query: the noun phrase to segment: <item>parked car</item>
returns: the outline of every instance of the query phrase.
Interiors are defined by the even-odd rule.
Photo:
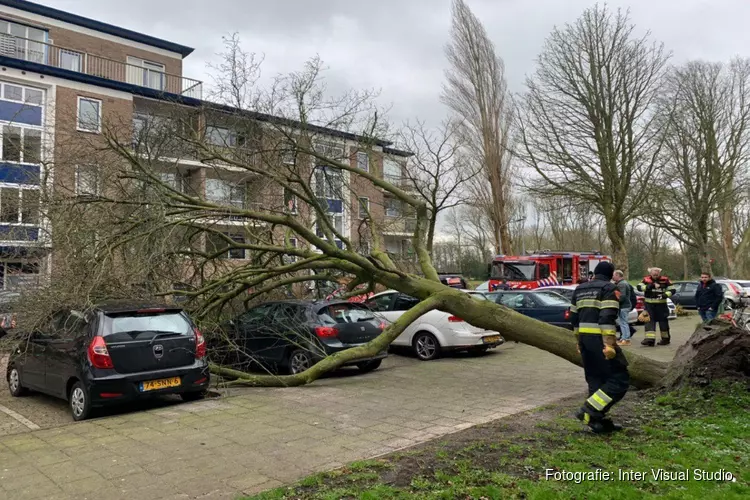
[[[463,277],[457,274],[439,274],[439,278],[442,284],[452,287],[464,290],[468,288],[466,282]]]
[[[243,366],[258,367],[294,374],[305,371],[321,359],[337,352],[366,343],[378,336],[386,326],[383,321],[376,319],[372,311],[364,305],[343,300],[321,301],[290,300],[265,303],[252,308],[225,324],[219,329],[233,343],[228,350],[231,357],[222,359],[223,363]],[[355,365],[363,372],[369,372],[378,368],[388,353],[384,351],[371,358],[359,360],[348,365]]]
[[[152,303],[137,303],[117,301],[101,304],[88,310],[62,309],[49,316],[40,326],[27,333],[12,353],[8,362],[7,379],[12,396],[22,396],[30,389],[67,400],[74,420],[85,420],[95,407],[166,394],[179,394],[185,401],[203,398],[208,387],[210,378],[204,337],[184,311],[178,307]]]
[[[0,292],[0,340],[7,335],[8,331],[16,327],[16,315],[13,311],[13,309],[20,297],[20,293],[11,291]]]
[[[721,285],[724,292],[725,302],[724,306],[728,309],[733,309],[741,307],[748,299],[747,293],[741,285],[735,281],[727,279],[717,279],[716,281]]]
[[[536,289],[539,291],[552,291],[566,298],[567,300],[572,301],[573,294],[578,285],[558,285],[554,286],[550,286]]]
[[[532,318],[563,328],[572,329],[570,322],[570,301],[552,291],[538,290],[520,290],[493,292],[486,294],[488,299],[505,306]]]
[[[750,297],[750,281],[744,280],[733,280],[740,286],[741,286],[744,291],[744,296],[746,297]]]
[[[675,288],[677,293],[673,296],[673,301],[683,307],[689,309],[693,309],[697,308],[695,294],[700,284],[700,281],[679,281],[674,283]],[[717,283],[721,286],[724,293],[724,307],[730,309],[740,306],[744,300],[742,294],[744,290],[739,283],[726,280],[717,280]]]
[[[425,361],[435,359],[444,351],[466,351],[474,353],[483,353],[504,343],[503,337],[497,332],[488,331],[472,326],[459,317],[439,310],[432,310],[421,316],[415,321],[398,337],[393,341],[392,346],[411,347],[418,358]],[[367,304],[379,316],[389,322],[395,321],[405,312],[419,303],[419,299],[391,290],[376,294]],[[466,291],[478,300],[486,300],[484,294],[474,291]]]

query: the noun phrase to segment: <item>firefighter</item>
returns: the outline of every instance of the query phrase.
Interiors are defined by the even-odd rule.
[[[656,323],[659,323],[660,335],[660,340],[658,345],[669,345],[671,340],[669,323],[668,319],[669,313],[667,299],[675,294],[676,292],[668,277],[661,275],[662,269],[653,267],[648,270],[649,273],[638,286],[638,290],[644,293],[645,308],[649,316],[649,321],[645,328],[645,337],[641,344],[645,346],[656,346]]]
[[[574,292],[570,309],[571,319],[582,360],[586,381],[588,385],[588,398],[575,417],[587,424],[596,434],[620,431],[621,427],[605,416],[611,407],[624,397],[629,386],[628,364],[621,349],[616,343],[616,322],[620,308],[619,293],[611,282],[615,267],[609,262],[601,262],[596,266],[593,279],[578,286]]]

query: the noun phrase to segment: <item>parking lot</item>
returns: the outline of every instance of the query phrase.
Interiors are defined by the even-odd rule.
[[[0,393],[0,497],[11,498],[185,498],[232,498],[240,492],[250,493],[295,480],[307,474],[403,448],[449,433],[583,392],[585,388],[581,369],[535,348],[511,342],[482,357],[454,356],[427,363],[403,356],[390,356],[379,370],[363,376],[347,373],[332,376],[307,387],[288,389],[234,389],[221,398],[186,404],[171,399],[116,411],[87,422],[72,424],[65,402],[37,395],[19,399],[10,398],[5,387]],[[673,346],[652,348],[641,348],[642,326],[631,349],[661,359],[669,359],[695,326],[696,316],[673,321]]]

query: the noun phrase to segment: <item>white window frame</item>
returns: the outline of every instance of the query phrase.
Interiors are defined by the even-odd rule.
[[[365,172],[369,172],[369,167],[370,159],[369,154],[365,151],[358,151],[356,155],[356,164],[357,168]]]
[[[133,56],[126,56],[127,70],[127,83],[136,85],[156,90],[164,91],[167,87],[166,68],[163,63],[156,62]],[[149,76],[151,72],[160,74],[160,86],[156,87],[149,85],[150,81]]]
[[[289,207],[286,200],[287,194],[287,188],[283,186],[282,192],[284,207],[284,211],[292,215],[298,215],[298,203],[299,201],[296,195],[290,192],[289,193],[291,196],[292,208]]]
[[[48,64],[48,58],[49,31],[35,26],[30,26],[23,23],[4,18],[0,21],[7,23],[7,31],[0,33],[0,35],[4,34],[15,39],[16,41],[23,40],[23,56],[19,58],[18,48],[16,48],[14,57],[28,61],[43,64]],[[29,57],[30,50],[29,48],[31,44],[38,44],[42,46],[41,55],[41,59],[37,59]],[[32,29],[44,33],[43,40],[32,40],[29,35],[29,29]],[[12,24],[24,28],[24,37],[18,37],[12,34]],[[15,47],[18,47],[17,42]]]
[[[317,166],[315,173],[315,193],[318,198],[334,200],[344,200],[344,172],[340,169],[333,167],[321,166]],[[319,184],[322,180],[322,186]]]
[[[100,185],[102,184],[98,170],[98,166],[94,165],[76,165],[75,176],[75,192],[76,196],[86,196],[95,197],[100,195],[102,186]],[[94,178],[95,188],[94,186],[95,193],[83,193],[80,189],[81,168],[87,169],[91,169],[94,174],[95,180]]]
[[[44,157],[44,143],[43,128],[36,126],[30,126],[25,124],[0,122],[0,161],[7,163],[37,165],[41,165]],[[19,160],[10,160],[4,158],[4,151],[5,135],[4,133],[5,127],[9,127],[19,129],[20,133],[20,141]],[[34,131],[39,133],[40,143],[39,156],[38,161],[33,162],[27,161],[25,148],[25,144],[28,131]]]
[[[399,185],[403,180],[404,175],[403,170],[403,165],[396,161],[389,158],[385,158],[383,166],[383,177],[385,181],[395,185]]]
[[[386,217],[390,217],[395,218],[402,216],[402,208],[400,200],[391,197],[387,197],[385,204],[384,202],[385,208],[385,213]],[[396,203],[396,206],[393,208],[391,207],[391,203]]]
[[[4,183],[0,185],[0,208],[1,210],[4,198],[3,191],[6,190],[13,189],[18,191],[17,217],[15,222],[4,221],[0,219],[0,225],[24,227],[40,227],[42,219],[41,202],[41,187],[33,185],[15,184]],[[24,222],[22,218],[24,207],[24,193],[29,191],[36,191],[39,195],[38,199],[37,214],[36,213],[37,222],[35,223]]]
[[[370,218],[370,201],[369,197],[358,197],[358,211],[359,219],[364,220]],[[366,208],[367,213],[363,214],[361,209]]]
[[[102,100],[83,96],[78,96],[77,117],[77,130],[80,132],[89,133],[93,133],[97,134],[101,133],[102,125]],[[85,101],[94,102],[98,104],[97,130],[86,129],[81,126],[81,101]]]

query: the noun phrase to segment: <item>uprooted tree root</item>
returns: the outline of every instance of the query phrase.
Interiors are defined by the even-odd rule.
[[[709,325],[700,325],[686,343],[679,348],[667,372],[662,385],[666,388],[672,388],[683,385],[707,385],[714,381],[721,380],[736,380],[750,383],[750,332],[736,327],[724,321],[717,320]]]

